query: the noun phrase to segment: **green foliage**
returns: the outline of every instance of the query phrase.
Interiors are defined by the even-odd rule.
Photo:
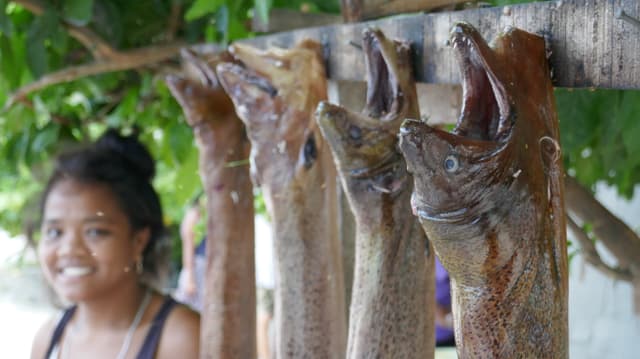
[[[181,219],[183,206],[201,185],[197,170],[197,150],[193,143],[192,131],[184,121],[182,111],[169,92],[161,78],[150,71],[137,70],[82,78],[72,82],[50,87],[34,94],[26,101],[15,105],[7,111],[0,113],[0,166],[3,170],[0,180],[0,226],[14,233],[21,232],[25,218],[36,218],[38,195],[51,169],[53,156],[67,148],[93,140],[109,126],[128,128],[135,125],[141,128],[141,140],[147,144],[157,161],[157,175],[155,181],[165,208],[167,224],[176,223]],[[66,67],[91,61],[92,52],[70,37],[63,26],[63,21],[78,26],[85,25],[119,50],[152,45],[164,39],[173,0],[72,0],[43,2],[45,10],[42,16],[35,16],[22,7],[8,1],[0,0],[0,103],[4,103],[11,92],[41,76]],[[182,36],[188,28],[192,35],[191,41],[205,41],[204,34],[205,24],[183,23],[176,31],[176,36]],[[220,1],[237,7],[234,1]],[[183,6],[190,6],[192,2],[186,0]]]
[[[63,3],[63,16],[64,20],[74,25],[79,26],[83,26],[87,25],[90,21],[92,17],[93,9],[93,0],[65,0]]]
[[[198,20],[205,24],[204,32],[206,41],[227,44],[234,40],[244,38],[251,36],[250,30],[245,26],[250,20],[250,10],[252,9],[253,1],[247,0],[230,1],[218,0],[195,0],[185,13],[185,20],[191,21]]]
[[[196,0],[187,11],[184,16],[186,20],[191,21],[208,15],[215,12],[223,5],[223,1],[215,0]]]
[[[5,35],[10,36],[12,32],[12,23],[8,17],[6,11],[6,9],[8,1],[6,0],[0,0],[0,32],[1,32]]]
[[[573,90],[557,89],[556,95],[565,165],[569,173],[588,186],[592,186],[598,181],[603,181],[617,188],[619,193],[628,198],[632,197],[635,184],[640,183],[640,159],[638,155],[640,148],[640,123],[637,118],[640,111],[640,91],[602,90]]]

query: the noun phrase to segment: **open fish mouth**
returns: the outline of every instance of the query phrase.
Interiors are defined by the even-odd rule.
[[[403,88],[414,84],[410,80],[410,69],[405,68],[410,60],[408,43],[389,39],[377,28],[366,28],[363,33],[363,51],[366,63],[367,79],[366,104],[361,114],[354,113],[338,106],[323,102],[317,108],[316,117],[325,136],[330,144],[336,158],[339,158],[339,166],[353,178],[361,179],[375,177],[392,169],[397,165],[400,156],[396,149],[398,129],[404,119],[405,105],[410,102],[403,93],[410,90]]]
[[[365,114],[370,117],[382,120],[394,120],[399,111],[402,109],[403,101],[402,92],[400,86],[398,63],[398,55],[396,47],[400,47],[400,51],[409,51],[409,45],[393,41],[387,40],[384,34],[379,29],[369,28],[363,32],[363,50],[367,64],[367,93]]]
[[[210,66],[202,59],[197,57],[197,55],[192,50],[184,49],[180,52],[183,65],[183,71],[189,79],[200,82],[207,87],[214,88],[218,86],[217,77],[215,73],[215,66]]]
[[[237,90],[236,87],[242,86],[240,84],[247,84],[245,86],[254,86],[257,91],[261,91],[269,95],[269,97],[276,97],[279,91],[273,86],[269,80],[253,71],[242,66],[243,65],[228,63],[224,64],[218,65],[218,74],[221,78],[221,82],[228,85],[227,86],[226,90],[232,93]],[[238,85],[236,86],[230,86],[233,84]]]
[[[463,93],[461,114],[452,133],[469,139],[502,142],[507,138],[513,124],[513,112],[511,108],[506,85],[500,77],[500,70],[505,71],[495,53],[488,45],[475,28],[464,22],[454,24],[450,34],[450,43],[454,50],[460,69]]]

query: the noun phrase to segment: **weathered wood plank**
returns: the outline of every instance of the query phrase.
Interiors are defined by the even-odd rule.
[[[401,37],[411,42],[415,50],[416,77],[419,82],[451,84],[459,83],[458,69],[452,54],[452,49],[446,45],[450,28],[455,21],[467,21],[477,28],[485,38],[492,39],[506,26],[513,26],[548,37],[551,54],[550,60],[554,75],[554,85],[560,87],[579,87],[640,89],[640,28],[614,17],[616,10],[622,9],[632,16],[640,17],[640,3],[635,0],[559,0],[493,8],[487,8],[450,12],[398,16],[381,20],[350,24],[344,24],[299,30],[244,40],[258,47],[274,46],[289,47],[304,37],[313,38],[325,44],[328,74],[331,80],[363,81],[365,77],[363,55],[357,45],[361,42],[361,31],[367,26],[377,26],[391,36]]]
[[[425,11],[442,8],[449,5],[467,2],[469,0],[341,0],[341,6],[344,20],[348,22],[354,22],[402,13]]]
[[[330,25],[331,24],[342,23],[342,18],[340,15],[317,13],[307,13],[291,9],[272,9],[269,13],[269,17],[266,23],[258,16],[254,16],[252,22],[252,30],[256,32],[262,32],[266,33],[288,31],[305,27]]]

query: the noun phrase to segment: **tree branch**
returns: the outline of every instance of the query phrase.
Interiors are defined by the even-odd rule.
[[[602,272],[606,275],[614,279],[632,282],[633,276],[628,269],[611,267],[604,262],[597,251],[594,243],[569,215],[566,216],[568,226],[579,243],[580,243],[581,251],[586,261]]]
[[[96,34],[88,28],[76,26],[62,20],[62,24],[71,36],[77,40],[86,48],[90,51],[96,60],[102,60],[116,57],[118,55],[118,51]],[[41,2],[37,0],[12,0],[12,2],[18,4],[38,16],[42,15],[45,11],[45,5]]]
[[[572,177],[568,176],[565,179],[565,200],[567,213],[577,220],[581,223],[588,223],[592,225],[592,230],[595,235],[607,249],[616,257],[618,265],[628,268],[632,275],[636,278],[640,279],[640,237],[622,221],[614,215],[598,201],[594,197],[589,190],[585,188]]]
[[[116,57],[107,61],[97,61],[93,63],[71,67],[46,75],[35,81],[20,88],[9,97],[3,109],[3,112],[10,108],[17,101],[26,97],[29,93],[40,90],[52,85],[68,82],[84,77],[98,74],[133,69],[162,61],[177,55],[184,44],[180,43],[158,46],[152,46],[118,54]]]

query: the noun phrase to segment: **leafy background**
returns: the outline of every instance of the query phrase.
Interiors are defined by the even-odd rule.
[[[0,226],[14,234],[22,232],[25,222],[33,222],[37,213],[38,194],[50,169],[53,156],[68,146],[89,141],[95,138],[109,126],[128,128],[136,124],[142,131],[141,137],[158,161],[155,184],[160,193],[169,225],[176,226],[186,206],[199,191],[201,186],[197,172],[197,152],[191,130],[186,124],[182,112],[162,80],[163,70],[178,63],[169,61],[161,65],[87,77],[41,90],[0,113]],[[55,0],[44,1],[26,0],[16,1],[0,0],[0,104],[4,103],[12,92],[44,75],[66,67],[89,63],[93,60],[91,51],[69,35],[63,24],[82,25],[100,35],[114,49],[122,50],[153,46],[179,40],[188,43],[215,43],[226,45],[234,40],[254,36],[250,29],[251,19],[255,16],[266,19],[271,8],[292,8],[305,11],[339,13],[339,1],[263,0]],[[592,186],[599,180],[615,186],[622,195],[632,198],[634,185],[640,182],[640,127],[640,93],[636,91],[601,91],[556,89],[566,169],[584,184]],[[40,4],[45,11],[40,17],[25,8],[32,3]],[[527,2],[497,0],[492,4],[499,5]],[[177,12],[179,22],[172,31],[171,22]]]

